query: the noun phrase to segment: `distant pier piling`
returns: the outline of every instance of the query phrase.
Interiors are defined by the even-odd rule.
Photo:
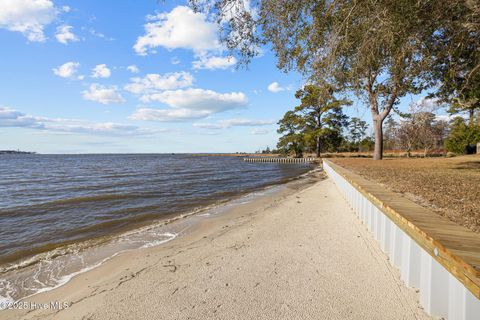
[[[247,157],[242,159],[246,162],[260,162],[281,163],[313,163],[317,161],[317,159],[312,157],[304,158],[297,158],[277,157]]]

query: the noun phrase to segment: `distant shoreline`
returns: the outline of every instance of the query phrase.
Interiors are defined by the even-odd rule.
[[[0,154],[36,154],[36,152],[25,151],[15,150],[0,150]]]

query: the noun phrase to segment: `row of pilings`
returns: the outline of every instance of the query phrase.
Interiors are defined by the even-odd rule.
[[[312,163],[317,161],[317,159],[312,157],[304,158],[297,158],[277,157],[247,157],[243,159],[246,162],[263,162],[284,163]]]

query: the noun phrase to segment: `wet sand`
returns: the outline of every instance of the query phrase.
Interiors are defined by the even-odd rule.
[[[326,179],[302,190],[285,190],[274,195],[260,198],[252,203],[236,206],[224,214],[203,220],[189,234],[175,239],[162,246],[128,252],[115,257],[95,269],[77,276],[60,288],[33,296],[26,303],[35,302],[37,309],[0,311],[0,319],[309,319],[429,319],[419,305],[417,292],[402,285],[398,271],[391,266],[375,241],[349,208],[331,181]],[[62,309],[38,309],[41,303],[66,302],[70,307]]]

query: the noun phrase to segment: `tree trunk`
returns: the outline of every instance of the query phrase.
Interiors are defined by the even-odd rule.
[[[377,117],[373,120],[374,124],[375,142],[374,151],[374,155],[373,159],[376,160],[381,160],[383,157],[383,128],[382,124],[383,120],[379,117]]]
[[[320,136],[317,136],[316,147],[316,157],[318,158],[320,157],[321,145],[321,141]]]
[[[473,126],[474,124],[474,120],[475,110],[474,109],[469,109],[469,122],[470,126],[474,127]]]

